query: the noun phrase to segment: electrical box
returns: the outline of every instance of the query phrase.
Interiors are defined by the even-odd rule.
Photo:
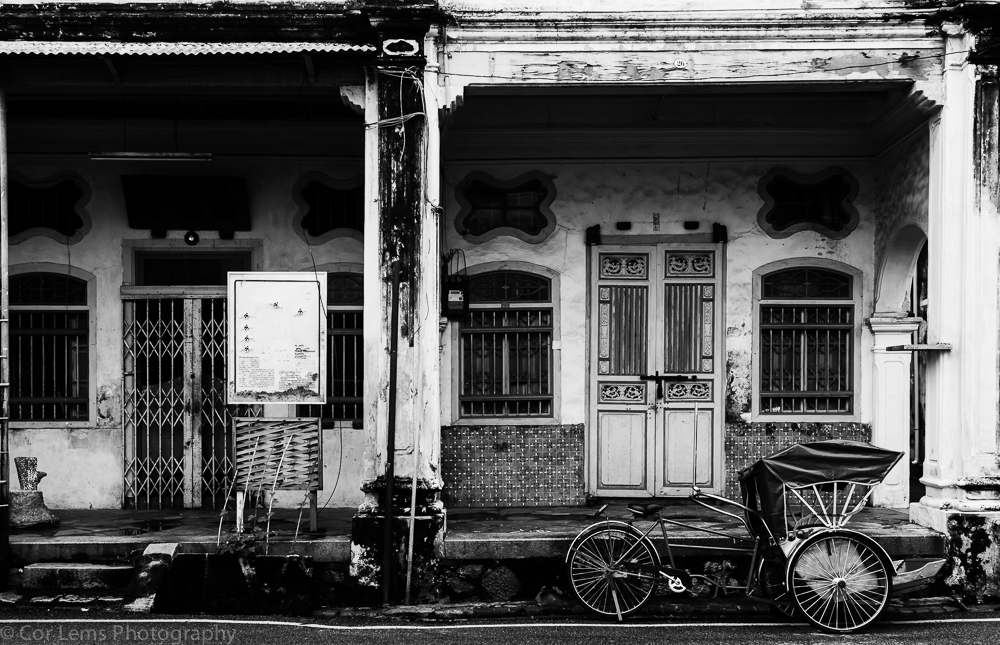
[[[298,272],[229,272],[227,282],[227,313],[228,333],[227,366],[228,404],[288,403],[326,403],[326,341],[326,304],[327,292],[326,273]]]
[[[468,310],[469,296],[469,281],[467,276],[461,275],[443,276],[441,293],[442,301],[442,315],[450,319],[462,319]]]

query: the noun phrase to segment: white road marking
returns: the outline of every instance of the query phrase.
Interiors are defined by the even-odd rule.
[[[64,619],[47,618],[43,619],[3,619],[4,624],[91,623],[190,624],[243,625],[300,627],[316,629],[342,631],[422,631],[445,630],[551,628],[577,627],[581,628],[646,629],[656,628],[761,627],[810,627],[804,623],[772,622],[717,622],[695,623],[507,623],[473,624],[469,623],[441,625],[332,625],[286,621],[262,620],[245,620],[194,618],[160,619],[70,618]],[[1000,622],[1000,617],[925,619],[898,621],[885,620],[878,623],[896,625]]]

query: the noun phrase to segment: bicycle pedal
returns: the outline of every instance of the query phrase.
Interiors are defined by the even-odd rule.
[[[677,593],[681,593],[690,588],[691,583],[691,579],[688,573],[681,570],[666,567],[659,570],[660,574],[665,580],[670,591]]]

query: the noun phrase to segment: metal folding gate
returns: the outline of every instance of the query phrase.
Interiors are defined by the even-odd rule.
[[[140,296],[123,296],[123,384],[125,445],[124,466],[124,504],[126,508],[176,508],[221,507],[230,488],[234,471],[234,447],[231,416],[257,416],[260,410],[226,405],[226,298],[219,296],[180,297],[176,295],[144,294]]]

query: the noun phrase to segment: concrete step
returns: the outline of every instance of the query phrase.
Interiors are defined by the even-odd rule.
[[[51,592],[77,590],[100,590],[121,589],[128,585],[135,567],[128,564],[108,564],[65,562],[40,562],[23,567],[20,583],[21,589],[27,591],[47,591]]]
[[[121,606],[123,599],[120,595],[108,592],[88,591],[77,593],[70,593],[32,592],[23,593],[11,591],[0,592],[0,605],[12,605],[32,607],[89,607],[100,606],[112,608]]]

